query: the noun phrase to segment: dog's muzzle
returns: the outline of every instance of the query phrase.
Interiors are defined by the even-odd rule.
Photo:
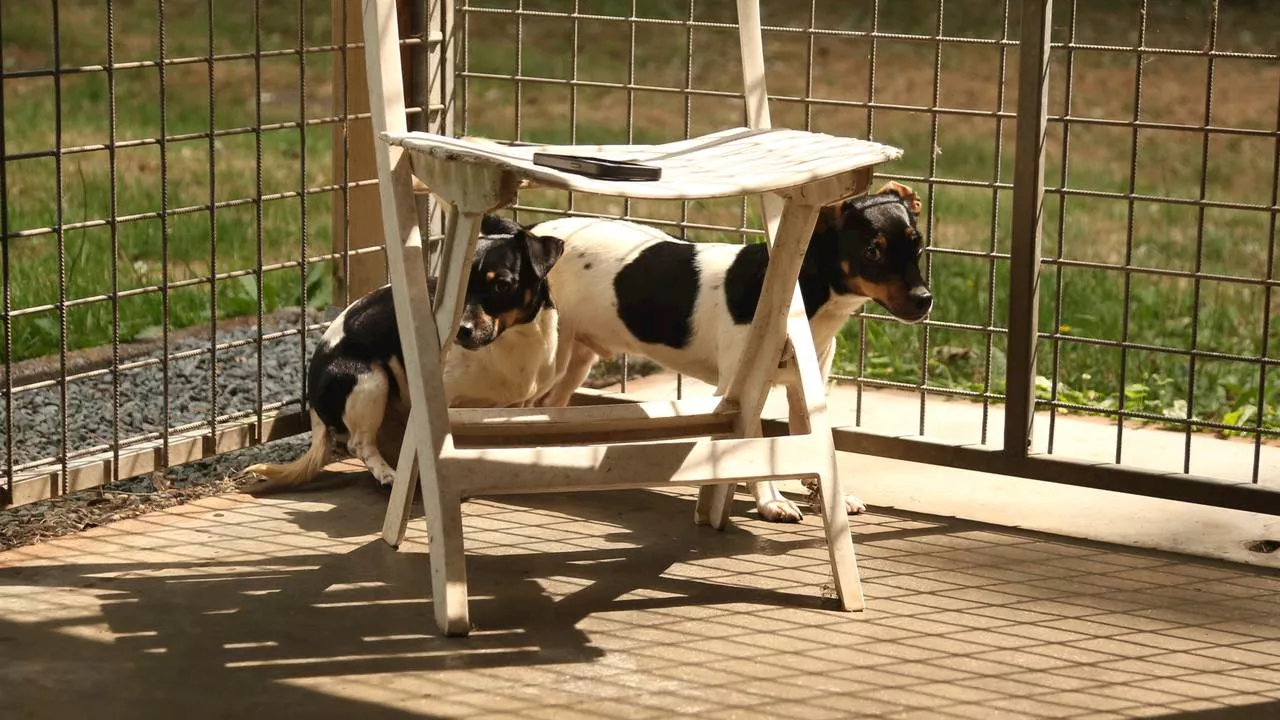
[[[908,295],[908,301],[903,313],[898,317],[905,322],[914,323],[923,321],[929,314],[932,307],[933,297],[929,289],[922,284],[911,289]]]
[[[459,324],[455,339],[457,344],[467,350],[477,350],[491,343],[494,339],[492,331],[486,332],[484,328],[478,327],[470,318],[464,318]]]

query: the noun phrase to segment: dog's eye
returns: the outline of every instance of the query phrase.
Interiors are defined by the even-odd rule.
[[[864,252],[864,257],[867,262],[879,262],[882,256],[882,251],[878,245],[873,244],[868,246]]]
[[[491,289],[498,294],[508,294],[514,290],[514,284],[510,279],[499,277],[491,281]]]

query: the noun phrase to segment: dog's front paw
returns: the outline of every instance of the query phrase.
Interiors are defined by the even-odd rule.
[[[802,511],[790,500],[780,499],[758,504],[757,509],[762,518],[769,522],[790,523],[800,522],[803,517]]]
[[[816,481],[810,480],[804,480],[804,485],[809,492],[808,497],[808,503],[815,512],[822,513],[822,499],[819,485]],[[856,515],[861,514],[867,511],[867,507],[857,496],[847,493],[844,497],[844,502],[846,513],[850,515]]]
[[[857,496],[847,493],[844,497],[845,505],[847,514],[852,515],[862,514],[867,511],[867,507]]]
[[[381,486],[386,487],[390,487],[394,484],[395,478],[395,472],[392,468],[383,466],[383,468],[370,468],[370,472]]]

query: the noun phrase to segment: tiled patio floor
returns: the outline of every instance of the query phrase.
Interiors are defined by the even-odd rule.
[[[816,518],[792,526],[764,524],[750,517],[742,495],[735,528],[723,533],[693,525],[691,493],[642,491],[513,497],[468,503],[466,517],[474,633],[468,639],[443,639],[433,631],[423,524],[415,519],[407,544],[396,552],[376,537],[386,497],[363,475],[311,492],[271,498],[217,497],[0,555],[0,716],[7,718],[483,718],[846,717],[945,718],[1280,717],[1280,574],[1273,571],[896,511],[875,511],[854,523],[869,609],[853,615],[832,611],[822,595],[830,573]]]

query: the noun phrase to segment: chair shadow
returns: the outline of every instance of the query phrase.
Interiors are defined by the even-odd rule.
[[[469,552],[467,560],[474,631],[467,639],[443,638],[436,631],[430,598],[429,555],[416,540],[397,551],[378,539],[388,494],[365,473],[331,475],[326,489],[293,493],[287,519],[301,532],[280,537],[280,551],[246,559],[139,562],[126,552],[119,561],[0,568],[0,655],[4,660],[0,691],[7,717],[57,717],[92,711],[101,718],[219,717],[396,718],[445,716],[442,700],[395,678],[437,678],[449,685],[454,671],[597,663],[606,655],[582,627],[584,618],[615,612],[737,604],[806,609],[834,607],[815,592],[749,587],[749,578],[730,584],[667,572],[676,565],[747,555],[781,555],[825,546],[820,533],[760,533],[736,523],[722,532],[692,523],[693,495],[631,490],[502,496],[500,504],[478,503],[472,513],[533,530],[549,517],[581,526],[589,543],[559,551]],[[881,514],[916,522],[862,529],[881,542],[992,526],[895,510]],[[1206,720],[1264,717],[1280,709],[1273,703],[1175,715]],[[740,496],[733,510],[737,523],[750,516],[751,502]],[[311,552],[299,540],[323,546],[328,538],[339,549]],[[997,529],[1023,538],[1042,535],[1024,530]],[[423,523],[420,502],[411,522]]]
[[[474,633],[463,639],[439,636],[431,609],[428,553],[410,548],[397,550],[375,537],[345,553],[296,553],[297,544],[281,544],[291,552],[253,559],[138,562],[125,555],[120,561],[31,567],[0,567],[0,591],[41,588],[39,596],[54,604],[63,593],[77,598],[72,616],[41,612],[33,623],[0,617],[0,654],[6,659],[0,685],[7,717],[59,717],[58,709],[93,708],[99,717],[303,716],[313,718],[364,716],[377,718],[432,717],[429,707],[411,711],[316,691],[306,685],[310,679],[593,662],[604,654],[577,625],[590,614],[612,610],[744,602],[809,608],[823,606],[822,598],[663,576],[668,567],[687,559],[765,551],[772,553],[812,543],[773,543],[735,527],[723,532],[693,525],[690,498],[637,490],[505,497],[502,503],[614,525],[618,548],[557,552],[467,556]],[[364,537],[379,531],[388,493],[363,473],[339,473],[324,480],[330,509],[291,511],[298,529],[336,539]],[[552,576],[580,578],[582,588],[557,599],[538,580]],[[85,591],[96,595],[100,616],[85,618]],[[640,588],[662,591],[659,597],[618,599]],[[297,500],[320,494],[315,490],[293,494]],[[420,503],[412,521],[422,523]]]

